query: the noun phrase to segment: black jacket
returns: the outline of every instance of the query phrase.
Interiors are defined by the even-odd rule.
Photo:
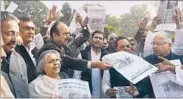
[[[91,74],[92,74],[91,70],[87,70],[89,71],[85,71],[81,73],[81,79],[85,81],[88,81],[89,83],[90,90],[92,93],[92,87]],[[83,59],[92,61],[91,60],[91,47],[89,46],[87,46],[86,49],[81,51],[82,60]],[[101,54],[100,61],[101,59],[104,55],[108,54],[108,52],[103,50],[102,49]],[[101,70],[101,79],[103,76],[103,70]]]
[[[80,59],[72,58],[64,53],[58,45],[53,41],[52,41],[48,43],[43,46],[43,48],[41,48],[38,54],[38,58],[40,56],[43,51],[50,50],[55,50],[59,52],[61,56],[62,64],[61,71],[66,73],[68,74],[67,68],[69,68],[79,70],[84,71],[88,70],[87,65],[88,61]]]
[[[155,98],[155,97],[152,86],[149,76],[140,81],[137,87],[138,90],[141,96],[145,96],[147,93],[149,96],[149,98]],[[146,57],[145,56],[145,60],[154,65],[162,62],[162,60],[161,60],[155,55],[150,55]],[[181,63],[183,63],[183,56],[180,56],[170,52],[166,57],[163,57],[169,60],[180,59]]]
[[[18,44],[15,49],[16,51],[17,52],[21,55],[25,62],[27,66],[27,71],[28,79],[28,83],[29,83],[35,79],[36,77],[36,68],[29,54],[24,46],[22,45],[19,46]]]

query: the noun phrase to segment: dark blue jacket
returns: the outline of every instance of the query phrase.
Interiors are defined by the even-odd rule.
[[[150,79],[151,78],[147,77],[145,78],[141,81],[139,83],[137,87],[138,90],[140,94],[140,96],[144,96],[144,95],[148,94],[150,98],[154,98],[155,97],[153,91]],[[144,59],[150,63],[154,65],[155,64],[161,63],[163,61],[161,60],[155,55],[150,55],[144,58]],[[179,59],[181,62],[182,64],[183,62],[183,56],[177,55],[171,52],[165,57],[163,57],[169,60]]]

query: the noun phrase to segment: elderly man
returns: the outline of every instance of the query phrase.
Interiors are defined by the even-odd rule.
[[[67,76],[63,74],[60,73],[61,65],[60,60],[61,62],[60,55],[56,50],[48,50],[44,52],[43,52],[40,57],[38,61],[39,61],[38,65],[37,66],[37,71],[39,75],[36,79],[29,84],[30,96],[32,98],[45,98],[58,97],[60,96],[55,96],[57,86],[60,80],[66,78]]]
[[[183,71],[181,66],[179,67],[172,66],[168,60],[179,59],[183,64],[183,57],[178,55],[183,55],[182,46],[182,36],[183,38],[182,32],[182,28],[181,24],[182,20],[181,19],[181,15],[180,10],[176,9],[176,14],[175,19],[177,30],[176,28],[175,35],[175,41],[173,46],[172,48],[172,43],[171,39],[166,32],[160,32],[156,33],[153,39],[152,44],[153,50],[153,54],[146,57],[145,58],[146,60],[152,64],[157,64],[161,63],[159,66],[159,72],[166,71],[170,71],[174,73],[175,73],[176,78],[173,82],[180,84],[182,87],[183,85],[182,80],[183,82],[183,78],[182,75]],[[141,81],[137,87],[137,89],[134,87],[129,90],[129,93],[133,95],[134,90],[137,91],[139,91],[141,97],[142,96],[146,94],[149,94],[149,97],[154,97],[154,94],[152,88],[150,79],[148,77]],[[177,78],[182,78],[182,79],[178,79],[177,81]],[[157,23],[156,21],[155,23]],[[160,56],[162,57],[159,57]]]
[[[22,57],[14,50],[16,46],[16,41],[17,37],[19,34],[19,32],[18,19],[13,15],[12,14],[5,11],[1,12],[1,30],[2,36],[4,43],[4,49],[7,55],[7,57],[3,59],[2,64],[2,71],[4,71],[9,76],[11,83],[13,87],[12,90],[11,90],[16,98],[28,98],[29,96],[28,84],[27,73],[26,65]]]
[[[20,20],[19,24],[20,30],[20,35],[23,41],[23,44],[21,45],[17,45],[15,49],[16,51],[17,52],[22,56],[27,66],[27,72],[28,78],[28,82],[30,82],[34,79],[36,78],[35,71],[35,69],[36,61],[32,52],[32,51],[35,46],[34,44],[32,47],[31,43],[34,37],[35,33],[35,27],[34,23],[29,19],[31,18],[25,17],[20,17],[19,20]]]
[[[109,53],[113,53],[116,52],[116,48],[114,47],[116,47],[115,44],[115,43],[117,36],[115,33],[111,33],[108,37],[108,48],[106,49]]]
[[[163,31],[156,33],[153,39],[152,45],[153,47],[153,54],[146,57],[145,56],[145,60],[146,60],[150,63],[154,65],[156,64],[163,63],[159,65],[160,70],[159,71],[171,70],[169,71],[176,72],[173,70],[175,70],[169,63],[167,66],[167,62],[165,65],[164,60],[161,60],[163,59],[158,56],[160,56],[166,59],[170,60],[179,59],[183,64],[183,57],[175,54],[172,51],[171,53],[172,43],[171,39],[166,32],[161,32]],[[148,94],[150,98],[151,97],[155,97],[153,91],[150,79],[149,78],[148,76],[147,78],[143,79],[138,85],[138,86],[134,89],[140,93],[140,96],[145,96],[143,95]],[[133,91],[129,91],[129,94],[130,92],[133,96]]]
[[[50,30],[51,42],[46,44],[45,45],[41,50],[40,49],[39,55],[43,52],[47,50],[57,50],[61,55],[63,60],[62,63],[63,61],[62,71],[66,71],[64,72],[68,73],[67,68],[75,69],[84,71],[89,69],[90,68],[94,68],[107,69],[111,67],[111,65],[106,62],[101,61],[93,62],[89,61],[89,62],[85,60],[70,58],[72,57],[67,56],[63,47],[64,46],[68,44],[70,33],[70,31],[67,25],[62,22],[58,21],[56,21],[53,25]]]

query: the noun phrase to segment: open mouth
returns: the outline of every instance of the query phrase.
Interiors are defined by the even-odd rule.
[[[60,69],[60,66],[55,66],[53,69],[55,70]]]

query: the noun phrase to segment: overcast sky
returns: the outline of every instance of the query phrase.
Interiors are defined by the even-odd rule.
[[[133,5],[138,4],[147,4],[148,6],[148,11],[150,12],[150,16],[151,18],[155,16],[156,15],[156,11],[158,7],[158,1],[154,1],[150,0],[152,1],[41,1],[49,8],[51,8],[53,4],[57,5],[58,9],[60,10],[62,6],[63,3],[68,2],[69,2],[74,9],[78,9],[82,7],[84,4],[89,3],[95,3],[100,4],[104,6],[106,10],[106,14],[119,15],[126,13],[129,13],[130,11],[130,9]],[[178,1],[180,2],[182,1]],[[180,3],[179,4],[180,7]]]
[[[68,2],[70,3],[73,8],[78,9],[82,7],[85,3],[97,3],[103,5],[106,9],[106,13],[109,14],[119,15],[121,14],[130,12],[131,5],[132,6],[136,4],[149,4],[150,6],[150,2],[153,2],[151,1],[67,1]],[[65,1],[41,1],[49,8],[51,8],[53,4],[56,4],[58,7],[58,9],[61,9],[62,4],[65,2],[67,2]]]

